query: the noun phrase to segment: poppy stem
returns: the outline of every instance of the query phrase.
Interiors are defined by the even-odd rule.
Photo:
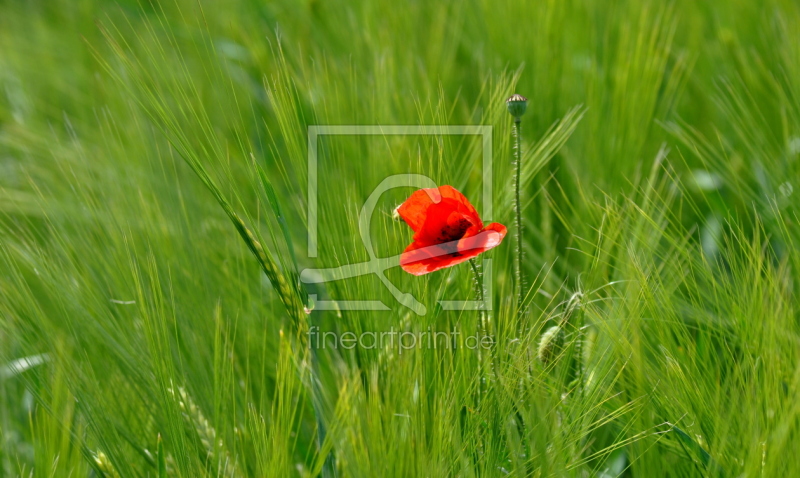
[[[480,304],[480,319],[479,324],[481,335],[486,336],[486,318],[485,297],[484,288],[483,273],[475,258],[469,259],[469,261],[475,277],[476,285],[476,297]]]
[[[473,258],[468,260],[475,276],[476,285],[477,283],[476,292],[477,300],[483,303],[484,299],[483,284],[483,277],[476,260]]]
[[[513,133],[515,140],[515,150],[514,159],[515,179],[514,184],[515,200],[514,205],[516,229],[516,245],[517,247],[515,259],[515,294],[517,298],[517,307],[521,311],[523,298],[523,274],[522,267],[523,245],[523,228],[521,212],[520,193],[521,171],[521,151],[520,128],[520,118],[515,116]]]
[[[482,341],[487,334],[486,325],[486,310],[484,301],[485,297],[484,290],[483,274],[475,258],[469,260],[476,282],[476,297],[480,304],[480,310],[479,329]],[[479,398],[483,396],[484,392],[486,371],[485,370],[486,366],[483,354],[482,347],[477,347],[478,355],[478,365],[480,370],[479,379],[479,386],[478,390]]]

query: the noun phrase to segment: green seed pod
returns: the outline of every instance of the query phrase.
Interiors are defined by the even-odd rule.
[[[507,107],[509,112],[515,119],[519,119],[526,112],[527,104],[528,99],[518,94],[515,94],[507,99]]]
[[[537,357],[545,365],[549,364],[554,356],[556,351],[561,330],[560,326],[556,325],[551,327],[543,333],[538,344]]]

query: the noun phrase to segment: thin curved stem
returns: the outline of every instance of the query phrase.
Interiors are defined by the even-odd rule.
[[[484,289],[483,274],[474,258],[469,260],[475,278],[476,286],[476,298],[481,304],[479,324],[479,328],[480,338],[479,343],[481,343],[487,332],[486,327],[486,313],[484,300],[485,298]],[[479,397],[483,397],[484,393],[486,377],[486,365],[484,358],[482,346],[477,347],[479,370],[480,368]]]
[[[484,299],[483,282],[483,278],[482,273],[479,268],[475,259],[474,258],[469,260],[475,279],[477,285],[476,290],[476,296],[477,300],[483,303]]]

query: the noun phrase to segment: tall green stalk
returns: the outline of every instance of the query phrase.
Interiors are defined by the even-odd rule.
[[[484,291],[483,274],[474,258],[469,260],[476,282],[476,298],[483,306],[484,299],[485,298]],[[485,334],[486,320],[485,321],[486,314],[486,310],[482,307],[480,310],[480,322],[481,332]]]
[[[481,342],[487,333],[487,326],[486,322],[487,312],[484,305],[485,296],[484,287],[483,274],[475,258],[469,260],[475,279],[476,295],[476,299],[480,302],[479,331]],[[478,355],[478,359],[480,374],[479,389],[479,399],[483,399],[486,380],[486,368],[482,346],[477,346]]]
[[[521,122],[521,116],[525,113],[527,106],[527,99],[520,95],[516,94],[507,99],[507,107],[509,112],[514,118],[514,125],[512,133],[514,137],[514,154],[513,158],[514,172],[515,177],[514,182],[514,201],[515,223],[516,228],[515,237],[516,243],[515,266],[515,295],[517,299],[517,308],[521,311],[523,299],[523,290],[524,276],[522,268],[523,248],[523,229],[521,205],[520,199],[521,165],[522,156],[521,151],[521,138],[520,134]]]
[[[521,214],[520,193],[521,170],[520,119],[518,116],[514,121],[513,133],[515,138],[514,157],[514,172],[515,176],[514,185],[514,201],[515,223],[516,228],[515,237],[516,244],[515,265],[515,295],[517,298],[518,309],[522,307],[523,273],[522,268],[523,244],[522,240],[523,234],[523,226]]]

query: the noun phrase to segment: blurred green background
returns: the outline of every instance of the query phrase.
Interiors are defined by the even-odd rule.
[[[800,380],[797,296],[800,272],[797,183],[800,163],[800,5],[791,1],[402,1],[72,1],[0,0],[0,476],[796,476]],[[329,350],[306,353],[299,326],[220,206],[227,199],[290,277],[305,267],[329,267],[368,260],[358,230],[358,211],[377,184],[390,174],[419,173],[462,190],[481,211],[480,141],[469,137],[339,137],[320,141],[320,251],[317,259],[306,256],[307,125],[479,124],[493,126],[494,220],[513,228],[511,120],[504,100],[514,92],[530,99],[522,122],[525,303],[517,304],[512,290],[513,236],[491,252],[494,299],[489,329],[498,344],[484,357],[467,350]],[[391,311],[315,311],[303,322],[340,333],[382,330],[477,330],[478,311],[440,311],[435,301],[470,299],[475,281],[467,264],[416,279],[392,268],[389,280],[427,305],[429,313],[420,317],[399,306],[374,275],[337,282],[310,292],[343,300],[381,299]],[[371,231],[379,256],[397,255],[412,239],[408,227],[391,219],[391,212],[412,190],[397,189],[381,197]],[[544,330],[562,323],[555,360],[537,359]],[[264,171],[285,215],[279,220],[257,174]],[[217,187],[217,198],[197,176],[205,174]]]

